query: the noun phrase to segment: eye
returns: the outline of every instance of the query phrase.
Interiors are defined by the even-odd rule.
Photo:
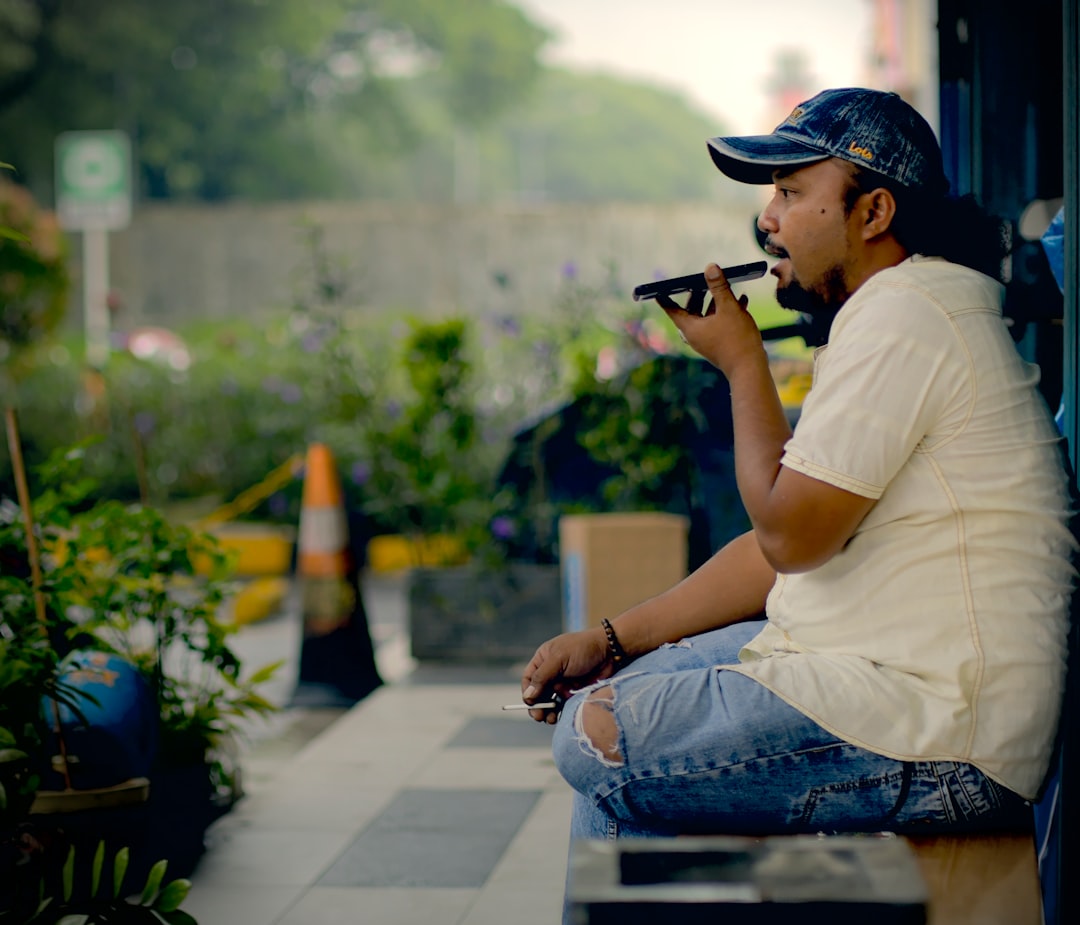
[[[788,199],[790,195],[794,195],[794,190],[784,187],[778,187],[778,192],[784,199]]]

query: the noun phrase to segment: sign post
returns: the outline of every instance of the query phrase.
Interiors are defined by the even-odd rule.
[[[132,205],[130,140],[124,131],[74,131],[61,134],[56,141],[56,210],[61,225],[65,230],[80,231],[83,236],[83,305],[87,363],[100,370],[108,359],[110,326],[108,305],[109,277],[108,231],[124,229],[130,222]]]

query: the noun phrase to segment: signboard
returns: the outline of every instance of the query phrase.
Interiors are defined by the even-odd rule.
[[[56,211],[63,229],[75,231],[124,229],[130,221],[132,205],[130,140],[125,132],[109,130],[105,131],[77,131],[62,133],[56,141]]]

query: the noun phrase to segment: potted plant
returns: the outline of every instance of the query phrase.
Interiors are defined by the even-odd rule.
[[[218,610],[231,590],[229,561],[211,536],[172,523],[154,508],[108,500],[91,501],[94,483],[80,475],[85,446],[77,445],[55,455],[39,469],[40,488],[33,502],[35,533],[41,542],[40,592],[47,602],[49,649],[65,661],[53,666],[62,680],[64,669],[79,671],[91,653],[104,653],[133,666],[147,683],[156,720],[157,753],[149,769],[151,798],[144,812],[126,820],[116,838],[133,840],[132,824],[148,844],[137,843],[140,857],[165,857],[183,870],[192,867],[201,851],[203,830],[240,795],[237,771],[229,759],[229,741],[247,720],[275,709],[257,690],[278,666],[270,665],[245,678],[227,639],[236,627],[220,621]],[[27,623],[35,590],[28,575],[6,574],[0,587],[6,624]],[[8,500],[0,524],[0,555],[13,562],[26,553],[26,533],[18,507]],[[88,838],[113,820],[103,817],[89,819]],[[78,790],[78,773],[62,784],[62,791]],[[78,714],[64,718],[69,732],[80,727]],[[71,829],[78,821],[72,815],[60,820]],[[41,775],[47,778],[52,767],[46,762]],[[44,688],[35,692],[39,706]]]

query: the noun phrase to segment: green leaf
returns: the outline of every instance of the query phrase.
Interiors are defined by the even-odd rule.
[[[70,901],[73,891],[75,855],[75,848],[73,845],[69,850],[62,872],[62,896],[65,903]]]
[[[98,844],[93,859],[91,875],[91,887],[90,892],[91,896],[96,896],[98,892],[100,884],[105,852],[105,843],[102,839]]]
[[[120,896],[123,883],[128,867],[130,853],[128,847],[122,847],[117,853],[114,860],[113,877],[113,897],[116,898]]]
[[[188,894],[192,884],[188,879],[177,879],[168,884],[162,891],[152,908],[159,912],[172,912],[177,910]]]
[[[154,864],[149,873],[139,902],[143,905],[150,905],[153,901],[157,894],[166,870],[168,862],[163,859]]]
[[[251,675],[248,681],[248,685],[257,685],[265,682],[270,679],[281,667],[284,663],[284,659],[268,664],[264,666]]]

